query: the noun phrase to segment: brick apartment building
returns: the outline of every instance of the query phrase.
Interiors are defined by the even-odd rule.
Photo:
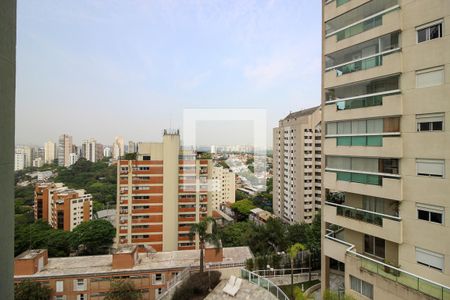
[[[86,194],[84,190],[77,190],[66,187],[61,183],[40,183],[35,186],[34,201],[34,219],[47,221],[49,225],[56,229],[62,229],[66,231],[72,231],[75,227],[83,222],[88,221],[92,219],[92,198],[91,194]]]
[[[212,163],[210,159],[201,159],[194,151],[182,149],[178,131],[173,132],[165,131],[162,143],[139,143],[136,160],[119,160],[117,166],[117,233],[117,241],[119,245],[127,244],[138,245],[141,252],[152,248],[157,251],[170,251],[195,249],[198,245],[197,241],[190,242],[188,235],[191,224],[198,222],[203,218],[211,215],[211,194],[208,187],[208,183],[212,172]]]

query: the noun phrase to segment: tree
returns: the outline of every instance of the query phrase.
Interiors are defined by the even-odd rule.
[[[254,224],[249,222],[238,222],[234,223],[224,226],[226,227],[221,228],[219,232],[223,247],[232,247],[247,246],[249,243],[249,238],[254,228]]]
[[[310,225],[309,225],[305,223],[296,223],[289,226],[288,225],[287,232],[287,238],[289,245],[293,245],[298,242],[303,243],[307,243],[308,233]]]
[[[105,220],[101,219],[97,219],[82,223],[73,229],[71,239],[71,245],[73,249],[78,249],[82,255],[90,255],[103,254],[107,253],[113,242],[113,238],[115,237],[115,229],[113,225],[109,222]]]
[[[133,283],[129,281],[122,280],[118,280],[116,281],[112,281],[110,290],[106,293],[105,300],[137,300],[142,299],[142,293],[140,290],[136,289]]]
[[[47,245],[48,251],[48,255],[51,257],[64,257],[69,256],[71,251],[70,242],[71,237],[72,233],[68,231],[51,229],[48,233]]]
[[[31,299],[36,300],[48,300],[51,296],[52,290],[49,286],[44,285],[37,281],[32,281],[28,279],[16,284],[14,290],[15,294],[14,299],[17,300],[27,300]]]
[[[236,190],[235,199],[237,201],[247,199],[245,198],[249,196],[247,194],[240,190]]]
[[[247,219],[252,209],[256,208],[255,204],[254,206],[251,200],[247,199],[243,200],[237,201],[231,205],[231,207],[237,214],[237,219],[239,220],[243,220]]]
[[[196,236],[199,240],[200,250],[200,272],[204,271],[204,261],[203,255],[204,257],[204,251],[206,243],[212,243],[215,247],[220,247],[220,240],[216,230],[217,226],[214,218],[210,217],[206,217],[198,223],[192,224],[189,234],[189,238],[192,242]],[[211,232],[208,232],[209,223],[212,225]]]
[[[137,153],[135,152],[133,153],[126,153],[123,157],[124,160],[136,160],[137,158]]]
[[[300,243],[297,243],[288,248],[288,253],[290,258],[291,272],[291,295],[294,295],[294,287],[293,274],[294,260],[297,256],[299,252],[304,250],[305,248],[305,246],[304,245]]]

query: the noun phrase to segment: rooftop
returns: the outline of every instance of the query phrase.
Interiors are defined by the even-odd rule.
[[[35,249],[31,250],[28,250],[22,253],[15,258],[17,259],[32,259],[37,256],[41,254],[47,250],[45,249]]]
[[[34,278],[56,276],[65,276],[99,274],[114,274],[128,272],[171,269],[178,269],[190,266],[199,266],[199,250],[182,250],[184,251],[162,252],[145,254],[147,253],[139,253],[139,261],[134,267],[126,269],[112,269],[112,255],[81,256],[75,257],[49,258],[48,263],[41,271],[32,275],[14,276],[17,278]],[[228,248],[223,248],[223,252],[224,258],[221,264],[244,263],[246,259],[253,257],[252,253],[248,247],[232,247]],[[25,255],[26,252],[19,256]]]
[[[290,114],[283,119],[283,120],[287,120],[296,118],[312,114],[312,113],[318,109],[320,109],[320,106],[316,106],[314,107],[302,110],[295,112],[288,113]]]

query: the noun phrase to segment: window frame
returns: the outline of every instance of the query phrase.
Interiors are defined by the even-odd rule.
[[[425,221],[434,224],[445,226],[445,207],[419,203],[416,203],[416,216],[418,220]],[[432,221],[431,216],[432,213],[437,214],[441,214],[441,223],[436,222]],[[428,213],[428,217],[427,221],[426,219],[419,218],[419,211],[423,211]]]
[[[436,113],[435,113],[416,114],[416,131],[419,132],[441,132],[445,131],[445,113],[438,112]],[[429,130],[420,130],[420,124],[429,124]],[[434,123],[438,123],[436,122],[441,122],[441,129],[434,129]],[[443,120],[439,121],[426,121],[434,118],[437,119],[441,118]]]
[[[439,65],[441,66],[436,66],[428,68],[417,70],[415,72],[415,87],[416,89],[420,89],[434,87],[440,86],[445,84],[445,65]],[[435,72],[437,72],[440,71],[442,72],[442,82],[438,84],[428,85],[422,86],[418,86],[418,76],[425,74]]]
[[[445,255],[440,253],[435,252],[433,251],[418,247],[415,247],[416,263],[418,264],[429,268],[440,272],[444,272],[445,268]],[[439,268],[433,265],[431,265],[425,262],[420,262],[417,258],[417,254],[418,252],[422,254],[423,254],[440,258],[442,259],[442,269]]]
[[[350,276],[350,289],[369,299],[373,299],[374,289],[372,284],[368,282],[358,278],[352,275],[348,275]],[[364,284],[371,287],[370,289],[371,291],[370,295],[365,295],[367,294],[363,293],[364,289],[363,288]]]
[[[416,44],[419,44],[433,40],[441,38],[443,38],[444,34],[444,19],[441,19],[434,21],[418,26],[415,28],[416,34]],[[439,31],[440,36],[437,38],[431,39],[430,37],[430,33],[431,27],[435,26],[440,24]],[[419,31],[423,31],[421,30],[426,30],[425,35],[426,33],[426,39],[423,41],[419,42]]]
[[[431,178],[439,178],[444,179],[446,178],[445,169],[445,159],[432,159],[420,158],[416,158],[416,176],[420,177]],[[431,163],[435,162],[434,163],[442,162],[442,175],[432,174],[419,173],[418,167],[418,163],[427,163],[427,162]]]

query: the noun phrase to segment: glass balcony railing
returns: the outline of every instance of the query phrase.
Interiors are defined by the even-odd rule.
[[[437,299],[442,300],[450,300],[450,288],[431,281],[429,280],[389,265],[357,253],[350,251],[348,253],[360,258],[361,268],[362,268],[390,280],[410,288]]]
[[[356,173],[340,171],[336,171],[337,176],[337,180],[340,181],[345,181],[359,183],[363,184],[376,185],[381,186],[382,184],[382,180],[383,176],[379,175],[366,174],[362,173]]]
[[[338,7],[344,4],[349,2],[351,0],[336,0],[336,6]]]
[[[402,285],[439,300],[450,300],[450,287],[440,284],[401,269],[393,266],[356,252],[355,250],[355,246],[349,243],[339,239],[337,233],[327,229],[327,233],[324,237],[328,239],[350,247],[346,250],[346,254],[359,260],[360,266],[361,268],[387,279]]]
[[[381,66],[383,61],[383,57],[381,53],[377,56],[368,58],[349,63],[335,68],[336,74],[338,77],[347,74],[359,71],[370,69],[379,66]]]
[[[381,135],[376,135],[372,136],[347,136],[337,137],[336,140],[336,145],[339,146],[362,146],[375,147],[379,147],[383,146],[383,136]]]
[[[337,215],[357,220],[372,224],[379,226],[383,226],[383,219],[388,219],[396,221],[401,221],[401,218],[384,214],[369,211],[362,209],[352,207],[331,202],[325,202],[325,204],[336,207],[336,211]]]
[[[281,300],[289,300],[289,297],[276,285],[271,281],[270,280],[250,271],[245,269],[241,269],[241,278],[247,280],[252,283],[257,285],[262,288],[266,289],[268,291],[278,299]]]
[[[336,35],[337,41],[339,41],[350,37],[361,33],[376,27],[382,25],[382,15],[379,15],[354,25],[344,30],[337,32]]]
[[[371,96],[355,99],[344,101],[340,101],[336,102],[336,106],[337,110],[344,110],[362,108],[382,105],[383,101],[383,97],[382,95],[379,95],[375,96]]]

